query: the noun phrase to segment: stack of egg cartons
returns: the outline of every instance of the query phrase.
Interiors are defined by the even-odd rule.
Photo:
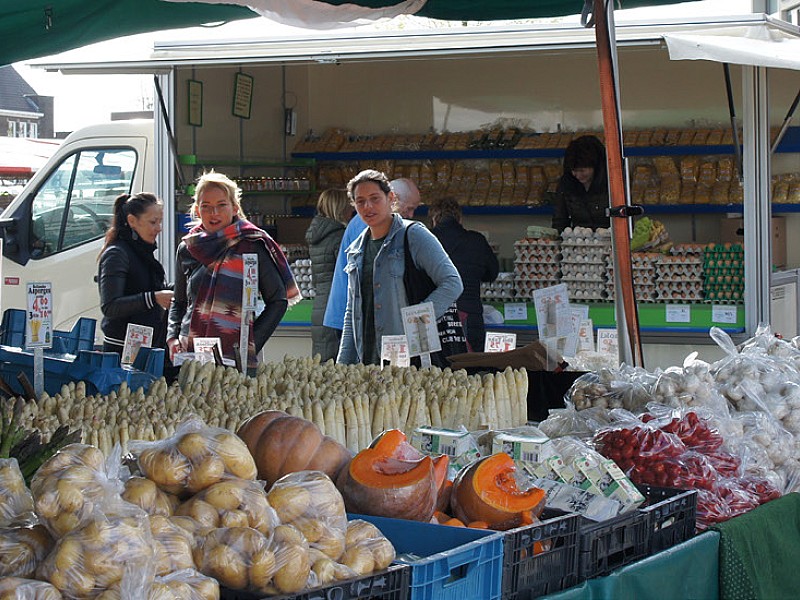
[[[557,239],[527,237],[514,242],[515,252],[515,267],[514,276],[517,299],[532,299],[534,290],[553,286],[559,284],[560,259],[560,243]]]
[[[654,302],[658,299],[656,279],[657,279],[655,263],[661,255],[657,253],[636,252],[631,255],[632,259],[632,274],[636,300],[640,302]],[[610,284],[609,297],[610,300],[614,298],[613,288],[614,282],[614,269],[612,264],[608,270],[609,286]]]
[[[594,231],[590,228],[582,227],[567,228],[562,233],[561,282],[567,284],[570,301],[603,301],[608,298],[613,281],[609,285],[608,272],[612,262],[610,229],[601,228]]]
[[[744,296],[744,249],[741,244],[733,243],[716,244],[710,243],[705,247],[704,260],[704,281],[705,299],[714,302],[741,302]]]
[[[303,297],[306,298],[314,298],[315,294],[312,278],[312,274],[311,259],[299,259],[291,264],[291,269]]]
[[[675,244],[668,255],[661,255],[656,262],[656,273],[658,278],[657,289],[659,300],[669,302],[695,302],[704,299],[703,288],[704,275],[702,246],[698,244]]]
[[[485,282],[481,283],[481,299],[485,302],[505,302],[514,300],[515,296],[514,272],[500,272],[494,282]]]

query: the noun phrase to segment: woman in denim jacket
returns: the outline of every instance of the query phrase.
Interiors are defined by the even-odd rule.
[[[413,225],[408,231],[409,248],[416,266],[427,273],[437,287],[426,300],[433,303],[435,315],[438,319],[463,291],[463,286],[458,272],[436,237],[421,224],[406,220],[392,212],[395,197],[385,174],[374,170],[361,171],[347,185],[348,194],[358,214],[368,227],[347,249],[348,294],[343,333],[337,361],[344,364],[380,364],[381,337],[388,335],[400,335],[404,333],[401,309],[408,305],[403,279],[405,264],[404,245],[406,229]]]

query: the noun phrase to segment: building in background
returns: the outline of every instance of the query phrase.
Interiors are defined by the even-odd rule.
[[[0,66],[0,136],[38,139],[39,138],[50,139],[54,137],[54,100],[52,96],[40,96],[16,70],[12,65]]]

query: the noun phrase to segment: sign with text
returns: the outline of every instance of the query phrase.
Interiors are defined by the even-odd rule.
[[[667,305],[665,319],[667,323],[691,323],[691,305],[675,304],[673,305]]]
[[[712,305],[712,322],[716,323],[735,324],[738,319],[738,308],[734,305],[730,306],[726,305]]]
[[[408,342],[409,356],[416,356],[441,350],[441,344],[439,339],[433,304],[429,302],[422,303],[402,308],[401,312],[404,331]]]
[[[540,339],[565,336],[574,333],[572,319],[568,297],[568,290],[566,284],[558,285],[534,290],[533,295],[537,321],[538,332]]]
[[[618,333],[616,329],[601,328],[597,330],[597,350],[599,353],[612,355],[618,357],[619,353],[618,346]]]
[[[580,322],[578,333],[578,350],[583,351],[594,352],[595,350],[593,323],[591,319],[585,319]]]
[[[220,338],[216,337],[195,337],[192,341],[194,350],[197,360],[204,362],[213,362],[214,360],[213,347],[217,347],[221,356],[223,351]]]
[[[410,359],[408,349],[408,342],[405,335],[393,335],[389,336],[382,336],[381,341],[381,367],[386,363],[392,366],[405,367],[410,366]]]
[[[484,352],[507,352],[516,349],[517,340],[517,336],[515,333],[493,332],[486,332]]]
[[[149,326],[129,323],[127,327],[121,360],[121,364],[132,364],[135,360],[140,347],[152,347],[153,328]]]
[[[506,303],[504,306],[504,321],[515,320],[527,320],[528,316],[528,308],[526,303]]]
[[[48,282],[28,282],[27,287],[26,348],[49,348],[52,344],[52,284]]]

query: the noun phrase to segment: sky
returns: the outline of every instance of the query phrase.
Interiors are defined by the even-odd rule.
[[[152,108],[153,84],[152,76],[136,75],[64,75],[30,67],[28,64],[48,59],[16,63],[15,67],[38,94],[54,96],[55,131],[70,131],[89,124],[109,119],[112,112],[144,110]],[[615,14],[616,21],[648,19],[664,17],[738,15],[750,12],[751,0],[703,0],[660,7],[623,10]],[[202,39],[208,34],[201,27],[187,29],[130,36],[96,44],[64,54],[71,56],[117,56],[135,49],[151,50],[154,42],[178,39]],[[237,21],[225,26],[226,30],[236,31],[236,37],[245,38],[265,35],[264,19]],[[404,17],[366,27],[360,29],[423,28],[430,25],[423,19]],[[308,33],[304,30],[275,23],[268,28],[270,34],[279,36]],[[567,17],[560,22],[577,22],[577,17]],[[353,27],[342,31],[354,31]]]

